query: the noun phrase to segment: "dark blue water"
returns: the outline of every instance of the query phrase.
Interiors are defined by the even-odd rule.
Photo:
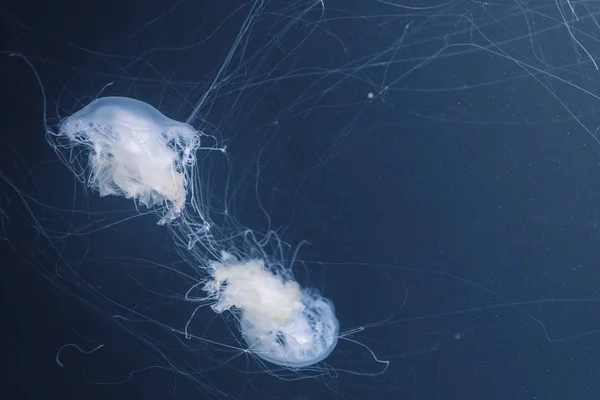
[[[599,11],[593,3],[535,1],[531,3],[326,1],[209,2],[193,1],[36,2],[6,1],[0,8],[2,23],[0,151],[0,263],[2,267],[2,318],[3,390],[14,399],[468,399],[597,399],[600,394],[600,267],[600,144],[594,135],[600,123],[600,71]],[[289,263],[302,240],[293,272],[302,285],[316,288],[335,303],[342,339],[326,362],[306,371],[287,371],[234,349],[243,345],[233,318],[200,308],[189,327],[200,339],[190,340],[179,334],[197,306],[181,299],[193,283],[194,266],[177,251],[168,229],[157,226],[154,214],[140,216],[131,201],[116,197],[100,198],[78,181],[45,141],[42,91],[30,66],[12,51],[24,55],[37,70],[45,93],[49,129],[100,95],[125,96],[148,102],[170,118],[185,121],[202,101],[192,125],[215,138],[211,145],[227,146],[227,153],[204,151],[198,153],[198,178],[209,196],[205,199],[222,238],[251,255],[252,245],[232,239],[244,226],[260,234],[274,230],[282,242],[270,241],[269,250]],[[69,162],[84,160],[76,151]]]

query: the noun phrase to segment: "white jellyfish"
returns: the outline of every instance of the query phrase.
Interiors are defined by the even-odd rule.
[[[200,136],[190,125],[169,119],[149,104],[134,99],[122,97],[104,97],[96,100],[63,121],[59,127],[59,135],[67,138],[72,145],[83,145],[89,147],[89,174],[86,178],[89,186],[97,190],[101,196],[115,195],[133,199],[149,208],[158,205],[164,205],[167,211],[159,221],[159,225],[169,222],[178,217],[185,205],[186,191],[191,169],[195,160],[195,152],[200,144]]]
[[[98,190],[101,196],[111,195],[124,196],[147,206],[162,205],[168,210],[160,219],[159,224],[168,223],[179,216],[185,205],[187,194],[186,187],[191,184],[196,151],[200,144],[200,134],[189,125],[169,119],[153,107],[141,101],[122,97],[105,97],[96,100],[61,123],[58,136],[66,138],[73,147],[81,145],[89,148],[89,174],[86,178],[90,186]],[[288,271],[282,268],[268,268],[262,259],[241,260],[222,250],[220,260],[201,259],[197,264],[206,266],[204,288],[213,310],[219,314],[229,310],[238,317],[240,331],[248,347],[248,351],[266,361],[289,368],[301,368],[323,361],[337,345],[339,326],[332,303],[314,290],[301,288]],[[192,213],[187,213],[177,224],[178,229],[191,232],[196,218],[204,219],[201,215],[192,215],[198,208],[192,207]],[[211,243],[204,243],[211,248],[218,248],[218,240],[210,238]]]
[[[265,360],[278,365],[294,368],[304,367],[320,362],[328,356],[337,344],[339,326],[331,301],[322,297],[315,291],[308,289],[302,290],[298,283],[283,274],[268,270],[263,260],[253,259],[242,263],[229,253],[223,253],[221,262],[211,262],[210,267],[211,279],[204,288],[214,302],[211,307],[218,313],[228,310],[238,313],[240,329],[250,351]]]

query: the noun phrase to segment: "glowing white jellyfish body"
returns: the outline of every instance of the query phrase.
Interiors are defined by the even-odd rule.
[[[214,302],[211,307],[218,313],[229,310],[238,314],[241,332],[250,352],[265,360],[278,365],[294,368],[301,368],[320,362],[328,356],[337,344],[339,326],[332,303],[314,291],[300,288],[297,282],[267,268],[262,260],[252,260],[241,262],[231,255],[224,253],[221,262],[211,262],[210,267],[211,279],[204,288]]]
[[[104,97],[96,100],[61,123],[57,136],[67,138],[73,148],[82,145],[89,148],[89,168],[88,185],[98,190],[101,196],[117,195],[132,199],[149,207],[158,204],[164,205],[167,211],[159,223],[168,223],[178,216],[184,208],[187,194],[186,187],[191,183],[197,150],[200,144],[200,134],[189,125],[169,119],[151,106],[141,101],[120,97]],[[328,356],[337,344],[339,325],[335,316],[333,304],[313,290],[301,288],[288,271],[282,268],[266,268],[264,260],[254,259],[243,261],[223,251],[220,261],[200,259],[197,265],[206,266],[204,288],[213,310],[218,313],[229,311],[238,317],[240,330],[250,352],[266,361],[289,368],[301,368],[320,362]],[[196,206],[176,226],[186,232],[191,231],[196,217],[192,214]],[[218,241],[209,239],[208,247],[216,249]]]
[[[190,125],[169,119],[149,104],[134,99],[122,97],[104,97],[96,100],[63,121],[59,127],[59,135],[67,137],[72,145],[84,145],[90,147],[88,185],[97,190],[101,196],[116,195],[134,199],[139,203],[149,207],[164,205],[167,211],[158,224],[168,223],[178,216],[185,206],[187,183],[191,167],[195,160],[195,152],[200,144],[200,136]]]

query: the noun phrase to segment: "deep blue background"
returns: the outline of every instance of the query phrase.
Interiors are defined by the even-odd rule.
[[[495,4],[458,1],[446,4],[402,4],[420,9],[367,1],[327,1],[324,15],[319,4],[274,1],[266,4],[242,53],[236,53],[224,84],[212,96],[194,125],[228,144],[228,160],[215,153],[201,153],[201,165],[216,197],[241,224],[261,232],[269,227],[259,202],[286,243],[286,258],[303,239],[312,243],[301,250],[295,272],[302,283],[316,287],[335,302],[342,331],[368,325],[366,330],[352,337],[391,363],[385,374],[367,377],[379,367],[362,347],[344,341],[328,360],[339,375],[289,382],[270,376],[244,357],[190,379],[169,370],[152,369],[129,376],[131,371],[157,364],[155,352],[109,317],[119,311],[84,288],[91,288],[128,304],[155,310],[174,325],[186,320],[190,310],[180,301],[161,303],[138,287],[186,289],[185,283],[157,268],[112,268],[111,258],[139,257],[173,266],[182,261],[170,246],[167,233],[149,215],[78,240],[55,239],[53,248],[35,230],[26,207],[34,201],[67,209],[73,205],[99,215],[119,209],[122,217],[135,214],[131,204],[119,199],[101,199],[81,189],[44,141],[41,93],[33,74],[22,60],[2,54],[0,158],[3,239],[1,246],[3,390],[12,398],[113,399],[220,398],[201,384],[216,387],[235,398],[256,399],[536,399],[597,399],[600,394],[600,326],[599,281],[600,145],[591,135],[599,124],[599,74],[591,60],[600,55],[595,10],[576,4],[577,22],[566,4]],[[22,53],[36,65],[46,90],[51,125],[85,104],[107,83],[115,82],[104,94],[132,96],[151,103],[173,119],[184,120],[210,84],[251,6],[247,3],[186,1],[156,4],[132,0],[99,3],[14,1],[2,4],[4,50]],[[213,367],[227,358],[195,343],[186,353],[175,342],[168,352]],[[224,322],[208,313],[194,322],[214,340],[230,341]],[[43,226],[68,228],[68,222],[51,219],[66,213],[34,205],[31,209]],[[93,349],[96,340],[105,346],[87,357],[69,348],[61,356],[65,369],[55,365],[56,351],[67,342]],[[85,282],[60,277],[62,250],[70,267],[80,272]],[[174,339],[163,332],[135,326],[158,341]],[[565,15],[580,44],[567,31],[560,12]],[[91,382],[122,382],[111,386]]]

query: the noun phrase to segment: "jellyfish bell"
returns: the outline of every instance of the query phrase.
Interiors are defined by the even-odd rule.
[[[332,302],[320,295],[315,289],[304,289],[284,271],[268,268],[263,260],[255,259],[242,262],[231,254],[223,253],[220,262],[211,262],[209,266],[211,278],[203,287],[213,302],[212,308],[217,314],[229,310],[238,316],[240,330],[250,352],[264,360],[277,365],[290,368],[303,368],[317,363],[327,358],[337,344],[339,327]]]
[[[89,148],[88,165],[84,176],[88,185],[99,192],[100,196],[116,195],[131,199],[149,208],[162,204],[166,210],[158,224],[165,224],[175,219],[184,209],[191,173],[191,169],[195,162],[195,151],[200,147],[200,134],[188,124],[172,120],[147,103],[135,99],[123,97],[103,97],[96,100],[60,123],[58,133],[49,135],[51,139],[58,137],[68,139],[69,147],[84,146]]]

